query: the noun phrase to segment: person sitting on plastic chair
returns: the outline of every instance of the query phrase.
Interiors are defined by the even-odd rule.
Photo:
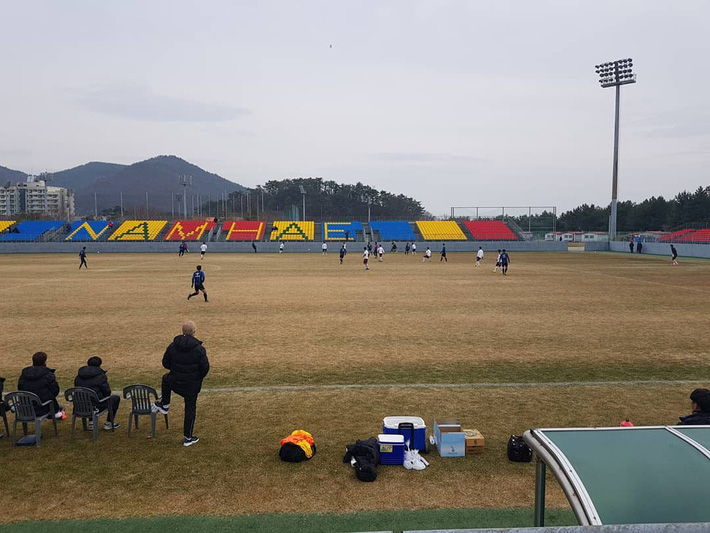
[[[38,407],[36,413],[39,416],[47,414],[52,406],[54,413],[54,417],[58,419],[64,419],[65,417],[63,409],[59,404],[56,399],[60,389],[54,374],[55,370],[51,369],[46,366],[47,356],[46,352],[36,352],[32,357],[32,366],[24,368],[18,381],[18,390],[23,391],[31,392],[37,395],[42,403],[52,400],[52,404],[46,406]]]
[[[120,396],[111,394],[111,389],[105,371],[101,368],[102,360],[99,356],[93,356],[88,359],[86,366],[80,368],[74,382],[75,387],[82,387],[94,390],[100,399],[109,398],[98,404],[97,409],[101,411],[109,408],[111,415],[108,420],[104,423],[104,430],[109,430],[120,427],[119,423],[114,422],[112,427],[111,420],[114,420],[120,403]],[[94,429],[90,426],[89,429]]]

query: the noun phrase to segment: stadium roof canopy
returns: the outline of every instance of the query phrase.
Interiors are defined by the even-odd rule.
[[[710,506],[707,502],[708,484],[710,477],[710,426],[659,427],[536,429],[525,432],[524,439],[537,454],[535,497],[535,526],[544,525],[545,492],[545,471],[548,466],[559,482],[578,520],[581,525],[710,522]]]

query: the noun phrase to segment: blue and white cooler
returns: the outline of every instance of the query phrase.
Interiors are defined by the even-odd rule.
[[[379,434],[378,439],[380,458],[379,463],[385,465],[404,465],[404,436],[397,434]]]
[[[426,424],[422,418],[413,416],[390,416],[383,419],[383,433],[388,434],[399,434],[404,436],[404,439],[410,441],[410,449],[415,449],[421,451],[426,452]]]

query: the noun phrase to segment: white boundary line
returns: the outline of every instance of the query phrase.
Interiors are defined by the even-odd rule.
[[[573,381],[559,382],[510,382],[452,383],[414,383],[408,384],[404,383],[390,384],[346,384],[314,385],[273,385],[215,388],[204,388],[201,392],[211,394],[217,394],[241,392],[262,392],[269,391],[292,392],[299,392],[307,390],[351,390],[374,389],[484,389],[507,388],[542,388],[575,387],[624,386],[683,385],[707,384],[707,380],[638,380],[636,381],[595,381],[577,382]]]

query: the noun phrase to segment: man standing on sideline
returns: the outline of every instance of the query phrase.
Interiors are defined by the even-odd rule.
[[[201,255],[201,259],[204,259],[204,256],[207,250],[207,246],[205,242],[203,242],[200,247]]]
[[[322,247],[322,255],[327,255],[327,243],[324,241],[323,240]]]
[[[440,254],[440,262],[442,262],[443,261],[448,262],[446,250],[445,245],[445,243],[442,243],[442,248]]]
[[[480,266],[480,262],[483,260],[484,256],[484,251],[481,249],[483,248],[479,246],[479,249],[477,253],[476,263],[475,265],[476,267]]]
[[[111,394],[111,389],[105,371],[101,368],[102,360],[99,356],[93,356],[88,359],[86,366],[80,368],[74,382],[75,387],[83,387],[93,390],[103,402],[99,403],[96,407],[101,411],[106,409],[110,409],[110,413],[104,425],[104,430],[118,429],[121,425],[115,422],[115,418],[120,402],[120,396]]]
[[[79,253],[80,260],[80,264],[79,269],[83,266],[88,269],[88,266],[86,260],[86,247],[83,247],[81,251]]]
[[[503,249],[501,254],[500,255],[500,263],[501,271],[503,275],[507,275],[508,267],[510,260],[509,256],[505,249]]]
[[[199,438],[193,434],[196,415],[196,404],[203,380],[208,374],[210,367],[205,348],[202,346],[202,342],[194,337],[196,329],[194,322],[188,321],[182,325],[182,335],[176,336],[166,350],[161,363],[169,372],[163,375],[161,387],[161,399],[153,404],[153,410],[164,414],[168,413],[172,391],[184,398],[185,405],[184,424],[184,446],[188,447],[198,442]]]
[[[643,245],[642,240],[638,239],[640,240],[637,241],[636,248],[637,253],[641,254],[642,252]]]
[[[194,288],[194,292],[188,295],[187,299],[190,300],[191,297],[199,295],[200,290],[203,294],[205,302],[208,302],[208,297],[206,291],[204,287],[205,275],[201,268],[201,265],[197,265],[196,270],[193,274],[192,279],[191,287]]]
[[[672,256],[672,262],[673,266],[678,266],[677,257],[678,256],[677,251],[674,246],[673,244],[670,245]]]
[[[629,243],[630,254],[634,252],[634,242],[632,239]]]

